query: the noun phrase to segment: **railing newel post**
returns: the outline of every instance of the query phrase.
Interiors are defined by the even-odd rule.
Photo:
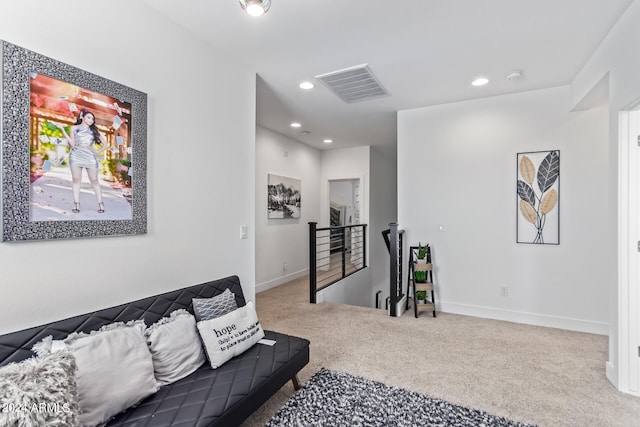
[[[390,286],[389,290],[390,302],[390,316],[394,317],[396,316],[397,300],[398,272],[398,244],[397,223],[389,223],[390,230],[390,234],[389,238],[390,242]]]
[[[367,246],[366,232],[367,224],[363,224],[362,231],[362,237],[363,235],[362,242],[362,246],[363,252],[362,250],[363,256],[363,268],[367,268],[367,261],[366,263],[367,258],[367,254],[366,250]]]
[[[317,283],[317,269],[316,260],[317,254],[316,250],[317,238],[316,234],[317,224],[316,222],[309,222],[309,274],[310,296],[310,303],[314,304],[316,303]]]
[[[346,278],[346,228],[342,226],[341,233],[341,246],[342,248],[341,253],[342,263],[341,267],[342,273],[342,278]]]

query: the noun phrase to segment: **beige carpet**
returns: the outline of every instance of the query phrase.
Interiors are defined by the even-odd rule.
[[[417,320],[411,311],[398,318],[391,318],[382,310],[327,303],[312,305],[308,303],[308,285],[306,278],[259,293],[256,298],[257,309],[263,328],[307,338],[311,341],[310,362],[298,375],[303,384],[321,367],[348,373],[421,393],[518,421],[547,426],[622,426],[627,427],[640,426],[640,398],[619,393],[606,379],[604,370],[607,357],[608,338],[603,336],[441,313],[435,319],[424,312]],[[263,426],[295,391],[289,382],[245,422],[242,426]]]

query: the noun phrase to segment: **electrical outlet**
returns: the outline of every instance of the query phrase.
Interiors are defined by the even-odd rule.
[[[504,286],[500,288],[500,295],[503,297],[508,297],[509,295],[509,288],[508,286]]]
[[[284,262],[283,263],[283,267],[282,267],[285,272],[287,271],[287,265],[286,261]]]

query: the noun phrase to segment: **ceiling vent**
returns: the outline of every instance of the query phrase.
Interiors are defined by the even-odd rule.
[[[368,66],[365,64],[316,76],[314,77],[323,83],[346,103],[352,103],[389,95],[387,91],[383,88],[374,76]]]

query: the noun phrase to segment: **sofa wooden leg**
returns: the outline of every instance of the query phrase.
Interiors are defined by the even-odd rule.
[[[300,389],[301,387],[297,375],[294,375],[291,380],[293,380],[292,381],[294,388],[296,391]]]

